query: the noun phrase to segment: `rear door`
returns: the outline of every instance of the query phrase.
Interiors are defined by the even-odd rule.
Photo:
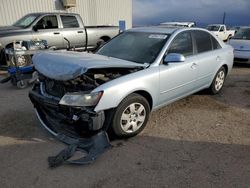
[[[58,48],[63,48],[63,39],[62,35],[59,30],[58,23],[58,17],[55,15],[46,15],[39,20],[34,27],[33,33],[32,33],[34,41],[35,40],[39,39],[42,40],[47,40],[49,46],[55,46]]]
[[[208,86],[211,82],[218,66],[221,62],[223,60],[221,56],[221,47],[217,40],[210,34],[208,32],[204,31],[199,31],[197,30],[192,33],[196,43],[195,47],[195,51],[197,60],[198,72],[197,83],[197,87],[200,88],[206,86]]]
[[[61,32],[63,36],[63,38],[65,38],[70,41],[71,48],[72,47],[84,47],[86,39],[85,32],[84,28],[81,22],[77,16],[73,15],[60,15],[62,26]],[[68,45],[67,41],[65,39],[64,41],[64,47],[66,48]]]
[[[170,102],[179,98],[187,95],[193,92],[195,86],[194,86],[198,71],[196,65],[196,58],[194,54],[193,42],[190,31],[186,31],[177,35],[173,41],[170,45],[170,47],[165,55],[172,53],[176,53],[184,55],[186,59],[185,62],[171,63],[167,65],[160,65],[160,91],[159,104],[164,104]]]

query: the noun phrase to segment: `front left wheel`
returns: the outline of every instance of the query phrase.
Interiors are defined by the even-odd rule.
[[[131,137],[136,135],[140,133],[145,127],[149,118],[150,108],[148,101],[142,96],[138,94],[131,94],[122,101],[117,108],[114,115],[111,127],[116,136],[121,137]]]

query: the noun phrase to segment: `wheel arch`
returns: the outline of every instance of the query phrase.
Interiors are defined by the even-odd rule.
[[[139,91],[135,91],[132,93],[138,94],[144,97],[148,102],[150,106],[150,110],[152,110],[153,106],[153,99],[151,95],[151,94],[144,90],[137,90]]]
[[[109,41],[111,38],[112,37],[107,36],[103,36],[99,38],[101,39],[105,42]]]
[[[228,67],[228,65],[225,64],[221,66],[224,67],[226,72],[226,75],[228,75],[228,70],[229,72]]]

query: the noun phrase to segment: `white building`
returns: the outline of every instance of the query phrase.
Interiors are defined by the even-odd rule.
[[[76,13],[80,14],[86,26],[99,25],[113,25],[118,26],[120,21],[126,21],[126,29],[132,28],[132,0],[0,0],[0,26],[9,25],[13,24],[17,20],[26,14],[34,12],[65,12]],[[73,3],[75,7],[70,7],[72,8],[65,7],[67,1]]]

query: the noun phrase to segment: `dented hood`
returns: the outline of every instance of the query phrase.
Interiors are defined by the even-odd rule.
[[[68,80],[73,79],[85,73],[90,69],[111,68],[125,68],[146,67],[148,64],[141,64],[135,63],[128,61],[123,60],[104,56],[95,54],[77,52],[61,51],[56,52],[46,52],[35,54],[32,59],[36,70],[45,76],[52,79],[64,81]]]

